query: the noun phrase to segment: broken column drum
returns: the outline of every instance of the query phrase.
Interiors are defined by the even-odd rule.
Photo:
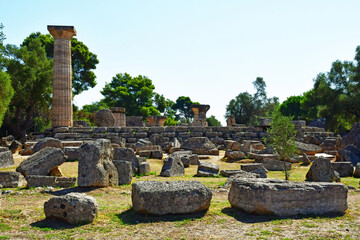
[[[110,109],[113,114],[115,119],[115,123],[114,126],[122,127],[126,127],[126,109],[122,107],[111,107]]]
[[[72,94],[72,75],[71,52],[71,38],[76,35],[76,29],[72,26],[52,26],[48,25],[48,30],[54,38],[54,53],[53,76],[53,91],[52,114],[52,127],[69,127],[73,126],[73,117]]]
[[[167,117],[163,116],[149,116],[148,118],[147,116],[147,120],[152,128],[154,126],[160,127],[164,126],[165,120],[166,122]]]
[[[207,121],[206,120],[206,112],[210,109],[210,105],[202,105],[195,104],[191,105],[191,108],[194,113],[194,119],[192,123],[192,126],[198,126],[207,127],[208,125]]]

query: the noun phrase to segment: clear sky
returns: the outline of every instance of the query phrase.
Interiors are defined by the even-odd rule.
[[[188,96],[194,101],[212,106],[207,115],[214,115],[225,125],[224,115],[227,103],[242,91],[254,92],[252,83],[258,76],[263,77],[267,85],[266,89],[269,97],[276,96],[282,101],[293,95],[299,95],[313,87],[313,79],[318,73],[328,71],[333,60],[353,60],[356,46],[360,45],[360,24],[359,16],[360,0],[233,0],[106,0],[100,1],[84,0],[60,1],[38,0],[0,0],[0,23],[5,24],[4,32],[7,38],[5,42],[19,45],[31,32],[47,33],[47,25],[72,25],[76,27],[78,40],[84,42],[100,61],[95,72],[97,76],[97,86],[75,97],[74,102],[78,107],[102,99],[100,92],[106,83],[110,82],[114,74],[127,72],[133,76],[144,75],[150,78],[155,86],[155,91],[174,101],[180,96]]]

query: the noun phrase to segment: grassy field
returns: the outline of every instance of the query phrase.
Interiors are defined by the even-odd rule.
[[[344,216],[335,216],[280,218],[273,216],[262,216],[250,215],[231,208],[227,198],[229,190],[222,188],[227,178],[220,177],[214,178],[204,178],[192,177],[196,174],[197,166],[192,166],[184,171],[186,176],[166,178],[159,176],[162,164],[161,160],[149,159],[152,175],[133,178],[133,182],[148,180],[164,181],[169,180],[196,180],[201,182],[212,190],[213,196],[210,208],[206,213],[202,213],[186,215],[173,215],[160,217],[137,214],[131,209],[131,185],[105,188],[84,188],[56,189],[51,193],[41,193],[41,189],[12,189],[13,193],[2,196],[2,203],[0,211],[0,239],[240,239],[360,239],[360,193],[356,189],[349,191],[348,200],[349,208]],[[43,203],[53,196],[72,191],[83,192],[92,196],[97,200],[100,207],[98,216],[94,223],[78,226],[73,226],[55,221],[45,220],[43,209]],[[309,168],[294,164],[290,179],[296,181],[303,181]],[[77,162],[67,162],[60,167],[65,176],[77,176]],[[221,169],[240,169],[240,163],[225,163],[218,157],[212,157],[208,161],[218,163]],[[341,182],[359,188],[359,180],[352,178],[343,178]],[[269,172],[267,177],[284,179],[283,172]],[[17,165],[22,159],[16,157]],[[6,170],[14,170],[14,167]]]

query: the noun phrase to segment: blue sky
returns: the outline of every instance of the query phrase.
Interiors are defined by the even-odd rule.
[[[5,42],[19,45],[27,35],[33,32],[47,33],[47,25],[74,25],[77,31],[77,38],[86,44],[93,53],[97,54],[100,62],[95,71],[98,83],[96,87],[75,97],[74,102],[79,106],[99,100],[103,97],[100,93],[106,82],[110,82],[114,74],[126,72],[134,76],[141,74],[149,77],[155,86],[155,91],[174,101],[180,96],[189,96],[194,101],[211,105],[208,116],[214,115],[225,124],[224,116],[227,103],[242,91],[254,92],[252,83],[258,76],[263,77],[267,85],[266,89],[269,97],[276,96],[282,101],[293,95],[299,95],[313,87],[313,79],[318,73],[328,71],[333,60],[353,60],[356,46],[360,45],[359,11],[360,1],[352,0],[251,0],[246,1],[212,0],[131,0],[113,0],[93,1],[89,0],[57,1],[33,0],[35,1],[0,0],[0,23],[5,24],[4,32],[7,38]]]

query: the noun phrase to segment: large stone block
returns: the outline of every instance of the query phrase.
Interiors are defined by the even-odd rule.
[[[78,147],[64,147],[63,150],[66,156],[67,156],[67,160],[70,161],[74,161],[79,160],[81,155],[80,152],[80,148]]]
[[[330,160],[325,158],[317,158],[313,163],[306,175],[306,181],[324,182],[341,181],[335,173],[334,169],[332,167]]]
[[[169,156],[169,157],[165,159],[163,165],[160,175],[164,177],[180,176],[184,175],[184,166],[182,162],[180,157],[176,156]]]
[[[211,190],[206,187],[201,183],[196,181],[168,181],[164,182],[154,181],[146,181],[142,182],[139,182],[132,184],[132,199],[133,207],[136,212],[158,215],[173,214],[187,214],[195,212],[204,211],[209,208],[212,195]]]
[[[100,127],[110,127],[114,126],[115,122],[115,118],[112,112],[108,109],[103,109],[101,110],[100,110],[95,113],[95,117],[94,120],[96,125]]]
[[[304,153],[306,153],[308,155],[315,155],[316,153],[320,153],[322,152],[322,148],[320,146],[313,144],[308,144],[300,142],[295,142],[295,144],[298,150],[301,154]]]
[[[253,163],[249,164],[245,164],[241,165],[241,170],[253,173],[259,174],[261,178],[266,178],[267,176],[267,174],[266,174],[268,171],[264,166],[262,163]]]
[[[118,183],[119,185],[130,184],[132,180],[133,174],[132,162],[121,160],[113,160],[113,162],[117,169],[118,175]]]
[[[0,172],[0,185],[5,188],[13,188],[22,187],[26,185],[26,181],[22,174],[17,172]]]
[[[204,155],[219,155],[219,151],[213,143],[206,137],[193,137],[184,141],[184,142],[181,146],[182,149],[189,150],[193,150],[191,151],[195,154]]]
[[[74,186],[76,182],[76,178],[66,177],[47,176],[33,175],[28,175],[30,176],[26,176],[27,186],[28,187],[44,187],[48,186],[55,187],[68,188]]]
[[[205,161],[199,161],[199,163],[196,176],[201,177],[213,177],[218,175],[219,171],[219,165],[217,165],[217,164]]]
[[[40,139],[33,147],[32,152],[33,154],[47,147],[50,147],[63,149],[63,145],[60,140],[53,138],[43,138],[45,139]]]
[[[72,224],[82,224],[89,223],[93,222],[97,215],[99,207],[95,199],[94,198],[83,193],[70,193],[63,196],[59,196],[53,197],[51,199],[44,203],[44,211],[47,218],[52,218],[56,219]]]
[[[360,161],[360,149],[357,147],[353,145],[349,145],[344,148],[338,151],[338,153],[340,156],[342,162],[351,162],[353,166],[356,166]]]
[[[78,185],[82,186],[101,187],[114,186],[118,185],[118,173],[116,168],[111,160],[112,154],[111,144],[110,140],[104,139],[98,139],[100,140],[85,143],[80,147],[81,155],[79,162],[78,175]]]
[[[284,161],[275,160],[271,159],[263,159],[261,160],[255,160],[256,163],[262,163],[265,168],[270,171],[279,171],[290,170],[291,168],[291,163]]]
[[[330,183],[318,183],[296,182],[274,179],[242,179],[240,178],[233,181],[231,187],[228,198],[232,207],[237,208],[249,213],[258,214],[273,214],[281,216],[289,216],[301,214],[321,215],[330,213],[343,214],[347,208],[347,188],[344,184]]]
[[[22,162],[20,164],[17,168],[16,171],[21,173],[25,176],[32,175],[49,175],[50,171],[63,163],[67,160],[67,158],[62,150],[58,148],[46,147],[37,152]]]
[[[354,168],[351,162],[333,162],[332,165],[333,170],[337,172],[338,172],[339,176],[342,177],[349,177],[353,176]]]
[[[4,168],[9,167],[14,165],[14,163],[13,156],[11,151],[2,151],[4,152],[0,152],[0,168]]]

